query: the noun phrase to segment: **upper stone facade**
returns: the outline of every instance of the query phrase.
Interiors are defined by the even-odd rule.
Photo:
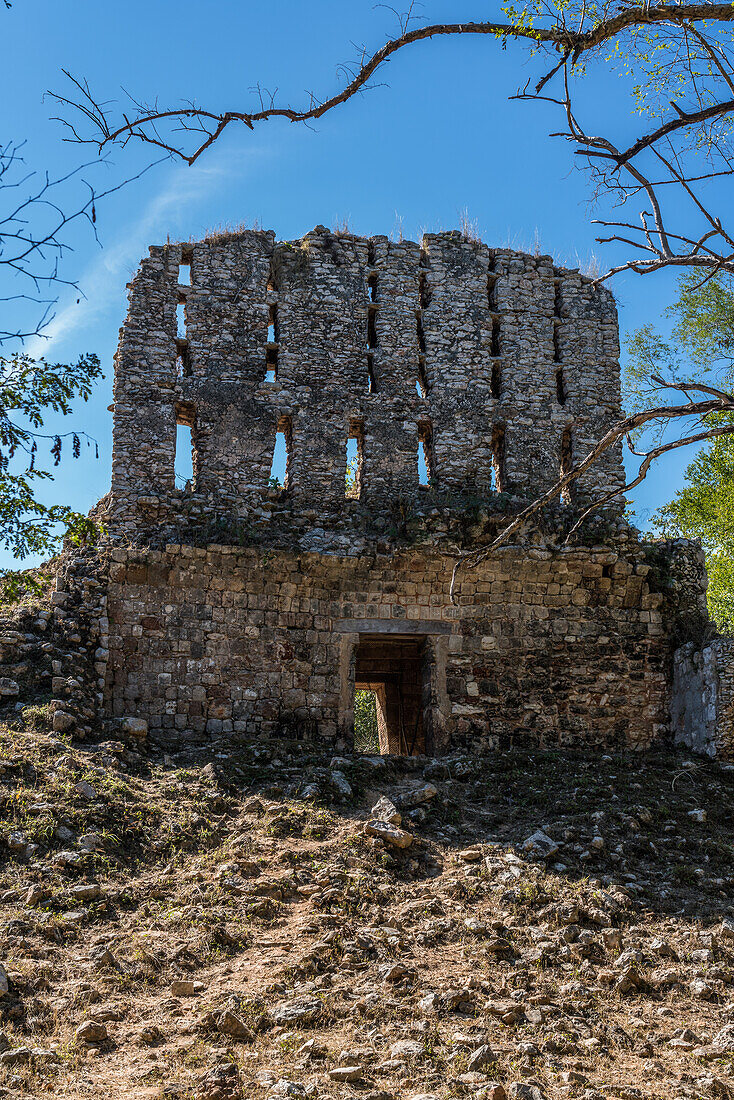
[[[153,247],[130,285],[130,305],[116,357],[114,397],[114,449],[109,521],[113,533],[182,525],[181,515],[249,517],[276,503],[299,520],[333,527],[362,509],[378,510],[434,489],[441,496],[492,498],[496,492],[533,496],[553,485],[564,465],[584,455],[620,414],[617,316],[612,294],[576,272],[554,267],[551,258],[492,248],[454,232],[425,235],[420,243],[337,234],[319,226],[300,241],[276,242],[273,232],[246,231],[189,244]],[[620,448],[613,448],[573,488],[579,498],[624,484]],[[195,477],[185,489],[174,484],[177,424],[190,426]],[[274,491],[270,468],[278,431],[287,447],[285,487]],[[356,476],[344,492],[348,440]]]

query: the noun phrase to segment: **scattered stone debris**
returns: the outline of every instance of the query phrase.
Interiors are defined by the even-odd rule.
[[[118,754],[85,741],[54,745],[55,732],[0,729],[0,1091],[32,1095],[76,1095],[81,1073],[89,1091],[103,1095],[114,1078],[121,1097],[153,1090],[180,1100],[268,1100],[269,1096],[339,1100],[346,1094],[384,1100],[429,1096],[442,1100],[734,1100],[734,905],[729,887],[734,826],[734,774],[714,762],[690,770],[679,756],[563,755],[554,751],[383,760],[379,768],[358,754],[333,757],[288,741],[248,746],[221,739],[213,755],[195,747],[167,758],[150,749],[121,771]],[[430,785],[436,793],[408,808],[401,799]],[[330,783],[334,770],[346,777],[351,796]],[[321,792],[312,803],[298,797],[308,782]],[[404,849],[389,842],[386,830],[411,839]],[[689,819],[690,807],[706,807],[705,823]],[[97,795],[87,800],[75,788],[88,781]],[[684,798],[676,777],[687,774]]]

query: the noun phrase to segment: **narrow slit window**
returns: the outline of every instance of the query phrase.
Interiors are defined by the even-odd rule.
[[[363,430],[361,424],[352,423],[349,432],[346,443],[345,497],[349,499],[359,499],[361,495],[363,474]]]
[[[490,388],[491,397],[495,399],[500,398],[502,390],[501,364],[494,362],[491,369]]]
[[[267,383],[275,383],[277,380],[278,366],[278,350],[274,347],[266,349],[266,368],[264,381]]]
[[[558,319],[554,317],[553,332],[554,362],[559,363],[562,361],[562,354],[560,338],[560,324]]]
[[[277,305],[271,304],[269,307],[269,320],[267,334],[267,344],[275,344],[279,342],[278,326]]]
[[[493,317],[492,321],[491,338],[491,345],[490,352],[491,356],[496,358],[501,355],[500,334],[500,321],[498,317]]]
[[[375,393],[377,388],[374,371],[374,357],[368,354],[366,358],[367,376],[367,392],[371,394]]]
[[[492,312],[496,311],[497,306],[496,299],[496,292],[497,276],[492,269],[488,274],[487,285],[487,301],[489,310]]]
[[[425,364],[423,361],[419,361],[418,368],[418,373],[416,383],[416,389],[418,396],[425,399],[428,395],[429,390],[428,381],[425,368]]]
[[[177,339],[186,339],[187,335],[186,306],[185,298],[179,298],[176,311]]]
[[[184,286],[190,286],[192,281],[191,279],[193,255],[193,246],[182,246],[181,251],[181,259],[178,270],[178,284]]]
[[[281,417],[278,421],[269,481],[269,488],[277,492],[283,490],[290,489],[290,463],[292,440],[292,425],[289,417]]]
[[[377,274],[374,273],[369,275],[367,281],[367,286],[368,300],[370,304],[376,304],[378,300],[378,279]]]
[[[176,370],[177,380],[180,381],[191,376],[192,372],[191,367],[190,353],[187,341],[177,341],[177,348]]]
[[[419,304],[422,311],[430,305],[432,294],[430,286],[425,272],[421,272],[419,278]]]
[[[367,340],[368,348],[373,349],[377,347],[376,310],[370,309],[368,313],[368,327]]]
[[[419,486],[427,488],[432,485],[434,478],[432,448],[432,432],[430,424],[423,423],[418,425],[418,447],[417,451],[418,479]]]
[[[560,476],[563,478],[570,472],[573,466],[573,439],[571,426],[564,429],[561,439],[560,454]],[[564,504],[571,504],[573,499],[574,494],[575,482],[571,482],[561,491],[561,502]]]
[[[416,324],[417,330],[417,337],[420,354],[425,356],[426,352],[426,344],[423,323],[422,312],[417,313],[417,320]]]
[[[504,492],[505,444],[505,425],[498,424],[493,427],[491,441],[490,485],[492,490],[498,492]]]
[[[556,392],[557,400],[560,405],[565,405],[567,397],[565,379],[563,369],[562,367],[558,367],[555,374],[556,384]]]
[[[196,422],[194,406],[187,404],[176,405],[176,436],[174,462],[174,479],[176,488],[195,489],[196,483],[198,459],[195,428]]]

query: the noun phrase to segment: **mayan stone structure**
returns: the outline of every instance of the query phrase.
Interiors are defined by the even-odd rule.
[[[613,505],[569,546],[559,548],[579,505],[624,483],[620,449],[612,448],[522,539],[462,574],[450,598],[451,571],[462,549],[490,539],[514,512],[550,486],[620,415],[617,319],[612,294],[548,258],[487,247],[456,232],[425,235],[421,244],[332,233],[320,226],[301,240],[277,243],[270,232],[245,231],[192,244],[153,247],[130,286],[130,303],[115,362],[113,485],[101,508],[111,541],[100,696],[110,718],[143,717],[152,740],[165,747],[222,736],[318,738],[342,749],[351,747],[355,687],[376,692],[382,751],[439,753],[458,745],[488,749],[512,744],[647,747],[669,736],[673,649],[706,629],[703,560],[689,542],[645,544]],[[177,443],[191,450],[193,472],[185,485],[176,482]]]

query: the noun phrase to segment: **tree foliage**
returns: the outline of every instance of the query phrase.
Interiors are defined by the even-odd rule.
[[[629,398],[635,405],[644,406],[649,398],[650,376],[663,376],[668,380],[679,380],[691,374],[723,389],[734,389],[734,279],[723,273],[702,282],[690,272],[680,279],[677,298],[666,312],[672,323],[671,336],[667,340],[652,326],[648,325],[634,333],[628,342],[629,359],[626,375]],[[710,613],[721,629],[732,630],[734,626],[734,437],[724,433],[706,441],[703,448],[685,471],[685,485],[652,519],[652,530],[660,535],[699,538],[706,552],[709,577],[708,601]],[[714,432],[733,429],[734,415],[728,412],[710,412],[699,420]]]
[[[354,750],[359,752],[380,754],[375,692],[366,690],[356,690],[354,704]]]
[[[734,387],[734,278],[723,272],[704,280],[693,271],[680,276],[677,297],[665,314],[672,323],[670,337],[666,338],[652,325],[643,326],[628,338],[625,384],[627,402],[635,409],[645,407],[651,396],[660,386],[653,379],[658,376],[667,382],[679,383],[691,376],[723,389]]]
[[[659,510],[653,520],[653,529],[661,535],[699,538],[706,552],[709,586],[707,594],[710,614],[721,630],[734,633],[734,438],[730,435],[713,440],[694,460],[685,471],[686,484],[670,502]]]
[[[97,453],[97,445],[84,433],[70,432],[63,435],[48,435],[43,432],[45,418],[51,413],[68,416],[76,399],[88,400],[94,384],[102,376],[99,361],[95,355],[82,355],[75,364],[52,364],[16,353],[6,358],[0,357],[0,544],[18,559],[30,554],[50,553],[57,547],[61,533],[77,538],[90,534],[95,527],[91,522],[67,506],[46,506],[36,498],[37,483],[53,478],[45,463],[39,456],[39,443],[56,466],[60,461],[64,439],[69,442],[74,457],[80,457],[82,440]]]
[[[60,289],[77,290],[76,284],[62,274],[63,261],[71,248],[70,227],[81,221],[96,235],[96,204],[100,196],[85,182],[81,202],[75,193],[81,168],[56,177],[27,169],[22,143],[9,141],[0,146],[0,547],[16,558],[54,553],[65,536],[75,540],[92,537],[97,526],[67,505],[46,505],[38,498],[41,485],[53,479],[52,469],[59,465],[65,444],[76,459],[84,448],[98,453],[96,442],[83,431],[47,432],[48,417],[68,417],[78,399],[86,402],[102,373],[97,355],[83,354],[73,363],[52,363],[41,357],[32,358],[23,351],[26,339],[46,335]],[[0,592],[5,596],[16,594],[23,578],[14,570],[0,570]]]

